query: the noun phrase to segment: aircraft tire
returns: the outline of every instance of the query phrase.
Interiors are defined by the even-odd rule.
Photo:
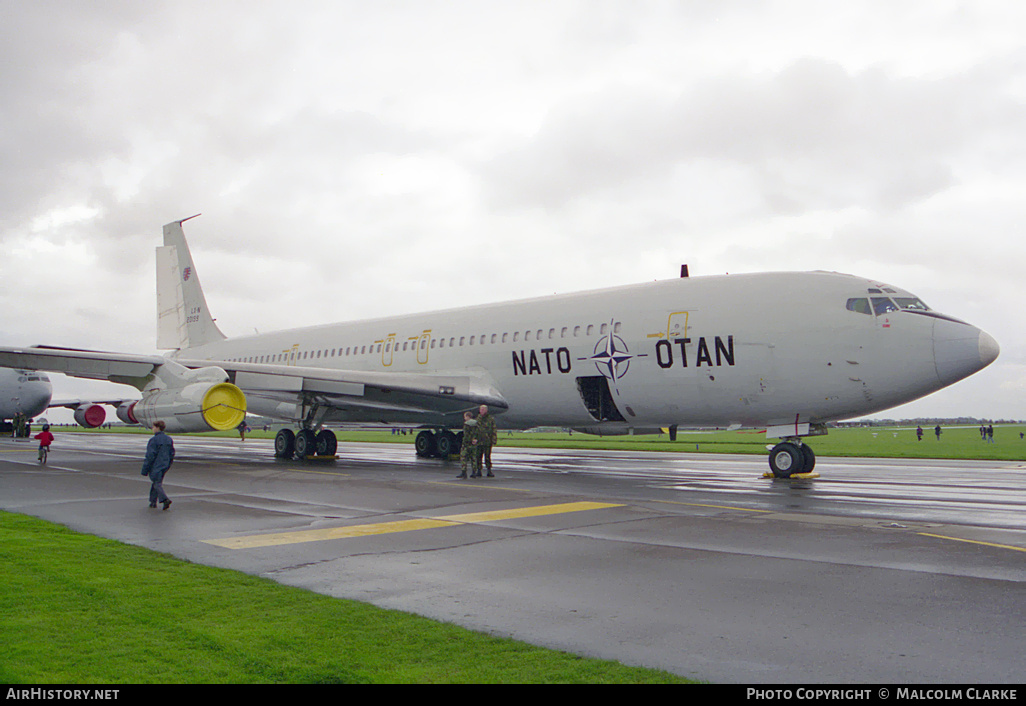
[[[438,455],[443,459],[447,459],[453,454],[458,452],[458,448],[456,435],[452,432],[448,430],[443,430],[435,436],[435,442]]]
[[[316,436],[312,430],[308,429],[302,429],[296,434],[295,445],[295,454],[296,458],[302,459],[310,455],[315,455],[317,450]]]
[[[425,430],[419,433],[415,440],[415,449],[418,457],[432,457],[435,453],[435,436],[433,432]]]
[[[295,448],[295,435],[291,429],[283,428],[276,433],[274,445],[276,458],[284,458],[288,459],[293,457]]]
[[[775,477],[780,478],[788,478],[794,473],[802,472],[805,464],[805,455],[797,445],[790,442],[781,442],[772,449],[769,455],[769,465]]]
[[[800,448],[804,457],[804,461],[801,472],[804,473],[811,473],[815,467],[816,461],[815,455],[811,447],[804,443]]]
[[[316,435],[315,441],[317,456],[335,456],[337,449],[337,437],[331,430],[323,429]]]

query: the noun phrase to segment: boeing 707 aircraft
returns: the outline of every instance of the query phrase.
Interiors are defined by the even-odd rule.
[[[183,231],[185,219],[163,226],[164,246],[157,249],[158,348],[173,350],[165,357],[50,348],[0,349],[0,364],[130,384],[142,392],[142,399],[119,407],[121,419],[146,425],[163,418],[169,431],[185,432],[234,429],[248,411],[288,423],[275,438],[276,456],[335,455],[337,441],[327,423],[376,423],[422,427],[416,439],[417,454],[446,456],[458,450],[462,413],[484,404],[500,415],[500,425],[511,430],[553,425],[600,434],[642,433],[681,427],[766,427],[767,438],[781,439],[769,453],[769,465],[778,478],[812,470],[816,458],[803,438],[826,433],[826,423],[873,413],[920,398],[975,373],[995,360],[1000,350],[992,336],[957,318],[934,311],[910,292],[873,280],[831,272],[786,272],[681,278],[636,285],[357,322],[326,325],[227,339],[211,317]]]

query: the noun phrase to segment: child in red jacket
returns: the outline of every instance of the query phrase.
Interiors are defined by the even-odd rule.
[[[43,427],[41,432],[33,437],[39,441],[38,459],[41,463],[44,458],[44,449],[48,452],[50,446],[54,439],[54,435],[49,430],[50,426],[46,423]]]

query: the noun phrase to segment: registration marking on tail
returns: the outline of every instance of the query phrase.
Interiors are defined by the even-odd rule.
[[[311,542],[457,526],[463,524],[472,524],[610,508],[623,506],[618,504],[591,502],[574,502],[568,503],[459,514],[437,517],[394,521],[311,530],[305,530],[206,540],[205,543],[231,549],[245,549]]]

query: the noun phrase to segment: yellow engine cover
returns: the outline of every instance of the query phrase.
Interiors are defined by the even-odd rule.
[[[241,389],[230,383],[225,382],[214,385],[206,393],[203,398],[201,413],[207,424],[213,429],[219,431],[234,429],[245,419],[246,411],[246,401],[245,396]]]

